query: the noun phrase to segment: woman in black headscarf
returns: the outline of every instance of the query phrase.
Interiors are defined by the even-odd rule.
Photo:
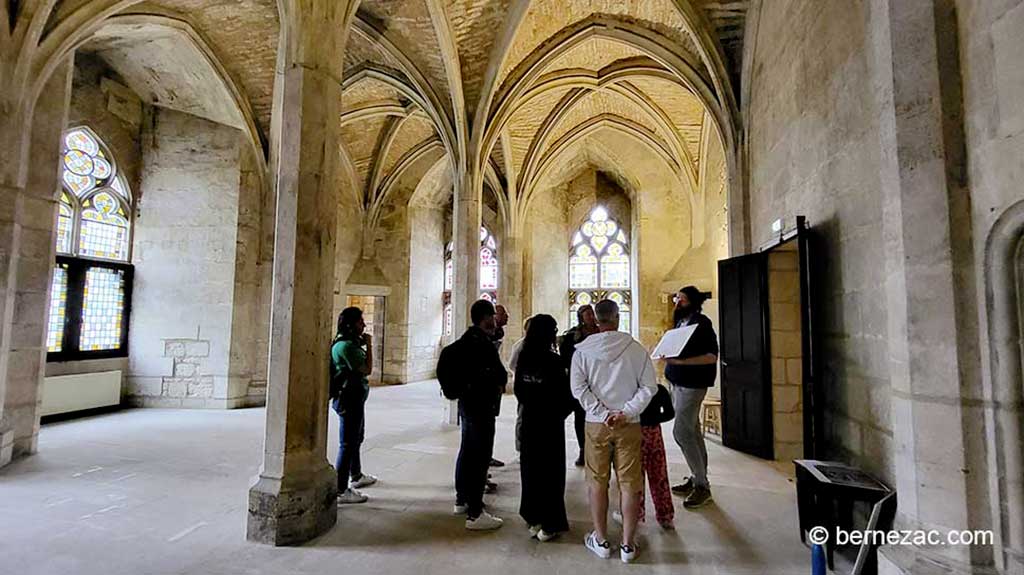
[[[531,535],[546,542],[569,529],[564,500],[566,475],[565,420],[572,411],[573,401],[566,372],[558,355],[554,350],[557,334],[557,324],[552,316],[541,314],[532,317],[518,361],[515,376],[515,393],[523,408],[520,455],[522,488],[520,514],[528,525]]]

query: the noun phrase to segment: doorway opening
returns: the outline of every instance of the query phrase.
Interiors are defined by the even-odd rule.
[[[810,236],[802,217],[798,217],[796,228],[759,252],[719,261],[723,445],[767,459],[787,461],[799,458],[815,458],[821,451],[823,432],[820,391],[816,377],[814,336],[813,289],[810,266]]]
[[[368,378],[371,385],[383,385],[383,367],[384,363],[383,352],[383,342],[385,335],[385,325],[386,297],[377,295],[350,295],[346,296],[346,307],[359,307],[363,312],[363,316],[366,326],[364,331],[372,336],[372,352],[375,364],[371,373]]]

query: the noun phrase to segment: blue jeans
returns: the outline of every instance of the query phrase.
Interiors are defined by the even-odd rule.
[[[365,400],[359,401],[348,401],[342,407],[336,397],[332,402],[332,407],[339,416],[339,448],[336,463],[338,493],[344,492],[348,487],[349,479],[356,480],[362,477],[360,451],[365,433]]]
[[[489,464],[492,456],[495,430],[495,417],[475,416],[467,417],[460,402],[461,434],[461,443],[455,471],[456,503],[467,505],[467,518],[474,519],[483,512],[483,499]]]

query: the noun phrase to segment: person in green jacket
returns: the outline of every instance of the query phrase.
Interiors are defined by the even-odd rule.
[[[365,433],[365,405],[369,391],[368,376],[372,373],[373,357],[371,335],[364,332],[366,326],[362,310],[356,307],[350,307],[343,310],[338,318],[337,333],[331,347],[330,375],[331,379],[331,405],[340,418],[340,443],[336,462],[338,497],[339,504],[364,503],[369,499],[357,490],[375,484],[377,477],[363,473],[361,468],[360,449]]]

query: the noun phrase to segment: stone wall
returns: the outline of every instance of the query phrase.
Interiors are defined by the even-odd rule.
[[[237,249],[255,241],[252,200],[246,197],[240,210],[240,195],[253,194],[250,162],[241,160],[242,138],[240,131],[171,110],[158,109],[143,134],[143,168],[134,239],[135,278],[130,333],[130,353],[126,400],[135,405],[173,407],[236,407],[248,404],[252,374],[257,371],[249,335],[257,323],[248,303],[235,309],[235,297],[257,302],[258,291],[252,288],[255,273],[250,251]]]
[[[150,108],[133,92],[124,85],[118,75],[94,55],[82,53],[76,55],[71,100],[68,115],[67,127],[88,126],[102,139],[113,156],[119,170],[133,191],[137,191],[142,159],[139,135]]]
[[[775,460],[786,462],[803,457],[802,368],[802,354],[799,259],[795,243],[791,241],[783,247],[772,251],[768,257],[769,342],[771,358],[774,452]]]
[[[540,194],[533,204],[524,240],[524,265],[526,272],[523,277],[524,289],[524,317],[543,313],[552,315],[558,323],[560,333],[573,326],[568,316],[568,277],[567,270],[569,253],[568,249],[571,238],[568,221],[566,201],[564,193],[553,192]]]
[[[443,280],[445,235],[444,228],[444,215],[440,209],[434,208],[411,206],[409,211],[410,229],[410,254],[408,307],[409,315],[406,380],[415,381],[433,378],[442,339],[443,319]]]
[[[820,321],[827,429],[830,456],[855,462],[891,481],[894,477],[892,431],[889,414],[890,386],[886,298],[880,289],[886,282],[884,262],[879,109],[871,87],[868,2],[857,0],[781,0],[760,11],[759,23],[750,29],[751,75],[745,79],[750,99],[744,106],[749,150],[750,227],[754,246],[772,238],[771,223],[781,217],[792,227],[795,215],[806,215],[815,236],[815,275],[822,313]]]
[[[1024,78],[1019,58],[1024,51],[1024,0],[995,1],[965,0],[956,2],[963,98],[969,204],[960,206],[959,228],[971,239],[973,261],[966,262],[964,277],[971,279],[978,295],[976,306],[981,377],[969,387],[973,420],[993,422],[984,433],[972,432],[974,458],[979,468],[992,461],[987,474],[977,474],[977,491],[983,493],[991,486],[986,503],[979,496],[977,508],[988,507],[999,542],[994,559],[1008,573],[1024,572],[1024,459],[1021,454],[1024,389],[1022,379],[1021,330],[1024,320],[1024,252],[1020,247],[1024,232],[1024,118]]]
[[[572,235],[597,205],[601,205],[628,231],[633,269],[632,282],[634,329],[638,329],[637,337],[646,347],[653,347],[670,321],[671,311],[662,292],[666,277],[689,247],[689,212],[686,199],[672,181],[661,174],[657,163],[630,155],[630,147],[624,146],[620,153],[624,161],[640,167],[650,167],[638,190],[626,190],[624,186],[634,187],[631,182],[623,182],[595,167],[584,169],[568,181],[539,193],[532,205],[526,233],[527,251],[525,261],[527,273],[524,278],[525,315],[544,313],[553,314],[562,330],[572,326],[576,319],[568,317],[568,269],[569,247]],[[705,261],[701,269],[710,267]]]

